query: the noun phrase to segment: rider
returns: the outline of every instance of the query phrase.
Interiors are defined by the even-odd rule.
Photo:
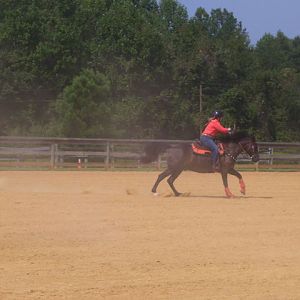
[[[223,116],[223,112],[219,111],[214,111],[211,118],[209,119],[207,124],[205,126],[200,137],[200,141],[203,145],[211,150],[212,154],[212,167],[215,172],[216,168],[216,165],[218,157],[218,148],[214,140],[217,134],[220,133],[226,134],[230,133],[231,129],[232,128],[226,128],[221,125],[221,120]]]

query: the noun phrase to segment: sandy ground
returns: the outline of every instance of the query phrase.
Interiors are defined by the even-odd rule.
[[[218,174],[183,173],[175,183],[179,191],[192,193],[188,197],[172,198],[165,182],[159,188],[161,197],[153,197],[149,191],[159,173],[153,172],[61,172],[1,171],[0,176],[0,299],[190,299],[300,299],[300,173],[243,173],[247,188],[247,196],[233,199],[224,199],[221,179]],[[239,195],[238,181],[231,176],[230,185],[234,193]]]

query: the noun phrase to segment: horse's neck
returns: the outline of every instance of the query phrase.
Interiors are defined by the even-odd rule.
[[[235,142],[230,142],[225,144],[225,149],[231,154],[235,156],[237,156],[242,152],[242,148],[239,143]]]

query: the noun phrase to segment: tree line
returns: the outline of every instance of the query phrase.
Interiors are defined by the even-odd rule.
[[[251,45],[247,31],[231,12],[225,9],[215,9],[209,12],[199,6],[193,17],[189,17],[186,8],[175,0],[13,0],[0,2],[0,135],[22,135],[84,137],[193,139],[199,136],[199,131],[214,109],[224,110],[225,116],[223,123],[227,126],[235,125],[256,135],[258,139],[266,141],[300,141],[300,36],[290,39],[280,30],[275,36],[266,33],[255,46]]]

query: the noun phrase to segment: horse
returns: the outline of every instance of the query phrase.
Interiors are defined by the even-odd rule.
[[[178,192],[174,186],[174,182],[179,175],[185,170],[189,170],[201,173],[213,173],[211,155],[203,155],[195,154],[190,143],[174,144],[158,142],[147,143],[144,150],[144,156],[140,159],[144,163],[149,163],[155,161],[159,155],[166,152],[167,156],[167,167],[158,177],[152,189],[153,195],[158,195],[157,190],[158,186],[162,180],[168,177],[167,181],[176,197],[182,195],[182,193]],[[220,172],[225,190],[225,195],[229,198],[234,197],[229,188],[227,176],[230,174],[238,178],[240,187],[240,192],[245,195],[246,191],[246,186],[240,173],[236,170],[234,168],[238,155],[245,151],[248,154],[253,162],[259,162],[259,157],[258,148],[255,137],[245,132],[236,132],[229,135],[217,138],[217,144],[223,146],[223,154],[218,156],[219,168],[218,172]]]

